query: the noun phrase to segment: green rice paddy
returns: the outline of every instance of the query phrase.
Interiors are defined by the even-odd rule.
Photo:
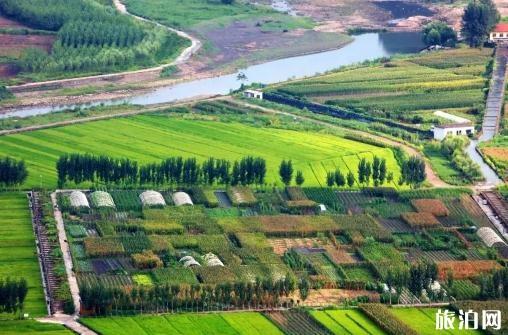
[[[200,314],[161,315],[157,316],[142,315],[130,317],[88,318],[81,319],[81,322],[102,335],[114,335],[118,334],[129,335],[148,335],[157,334],[188,335],[268,335],[280,335],[284,334],[280,330],[261,314],[253,312],[246,312],[242,313]]]
[[[19,320],[14,321],[0,321],[0,333],[3,335],[67,335],[75,334],[63,326],[58,324],[40,323],[36,321],[28,320]]]
[[[204,121],[188,120],[158,115],[141,115],[133,117],[114,119],[42,130],[0,137],[0,156],[6,155],[26,161],[30,175],[24,187],[56,187],[56,179],[55,162],[61,154],[75,152],[99,154],[107,153],[112,156],[120,158],[131,158],[141,163],[156,162],[171,156],[197,157],[201,161],[210,156],[232,160],[238,159],[247,155],[260,156],[267,160],[267,182],[281,184],[278,175],[278,167],[282,159],[292,159],[295,171],[301,169],[305,177],[305,186],[316,186],[325,184],[326,172],[340,168],[345,175],[349,169],[356,175],[358,162],[363,156],[372,161],[374,155],[386,158],[388,170],[394,173],[394,181],[398,181],[399,169],[391,149],[378,147],[327,134],[270,128],[260,128],[232,122]]]
[[[28,207],[28,201],[26,195],[22,193],[0,193],[0,278],[19,278],[23,277],[27,280],[29,288],[25,302],[24,313],[28,313],[31,316],[39,316],[47,314],[42,286],[42,281],[36,251],[34,234],[32,229],[30,213]],[[0,319],[12,317],[12,315],[4,314],[0,314]],[[0,333],[4,334],[1,327],[0,328]]]
[[[387,334],[359,310],[326,310],[324,311],[310,311],[310,314],[327,328],[334,334],[339,335],[353,334],[358,335],[382,335]]]

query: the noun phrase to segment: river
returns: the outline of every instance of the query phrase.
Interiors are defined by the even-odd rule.
[[[104,101],[91,104],[75,105],[65,105],[23,108],[18,110],[0,115],[0,118],[17,117],[26,117],[80,107],[87,107],[102,104],[109,105],[127,103],[146,106],[156,104],[174,102],[201,96],[224,95],[239,88],[242,83],[248,84],[254,82],[266,84],[271,84],[288,80],[294,78],[301,78],[336,69],[340,67],[378,58],[391,56],[395,54],[415,53],[424,47],[419,33],[407,32],[398,32],[396,33],[368,33],[355,36],[353,41],[340,49],[281,59],[247,67],[235,73],[199,80],[194,80],[156,89],[148,93],[121,99]],[[238,74],[245,73],[246,79],[242,81],[238,80]]]

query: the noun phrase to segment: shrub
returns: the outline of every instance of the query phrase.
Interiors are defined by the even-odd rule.
[[[449,215],[449,211],[445,205],[441,200],[435,199],[416,199],[411,201],[411,203],[415,209],[419,212],[424,213],[429,213],[437,217],[447,216]]]
[[[150,250],[149,251],[145,251],[141,253],[136,254],[132,254],[131,256],[134,266],[139,269],[152,269],[162,267],[163,264],[159,257]]]
[[[437,220],[435,216],[430,213],[423,212],[423,213],[407,212],[401,214],[401,219],[412,227],[417,228],[423,228],[436,227],[440,225],[439,221]]]

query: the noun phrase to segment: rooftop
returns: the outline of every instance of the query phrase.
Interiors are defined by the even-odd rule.
[[[463,122],[461,123],[453,123],[445,124],[435,125],[435,128],[446,129],[453,128],[472,127],[473,127],[472,123],[470,122]]]
[[[508,32],[508,23],[499,23],[494,27],[493,32]]]

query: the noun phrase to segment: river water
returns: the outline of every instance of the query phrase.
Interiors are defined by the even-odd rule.
[[[242,83],[248,84],[254,82],[266,84],[271,84],[295,78],[310,76],[332,70],[340,67],[378,58],[391,56],[395,54],[413,53],[423,49],[420,33],[404,32],[395,33],[368,33],[355,36],[353,41],[342,48],[335,50],[277,60],[251,66],[234,73],[201,80],[194,80],[156,89],[148,93],[121,99],[104,101],[92,104],[74,105],[64,105],[45,107],[36,107],[24,108],[0,115],[0,118],[15,117],[24,117],[48,113],[78,107],[84,107],[102,104],[109,105],[128,103],[146,106],[154,104],[174,102],[201,96],[223,95],[239,88]],[[237,76],[241,73],[245,74],[246,80],[240,81]]]

